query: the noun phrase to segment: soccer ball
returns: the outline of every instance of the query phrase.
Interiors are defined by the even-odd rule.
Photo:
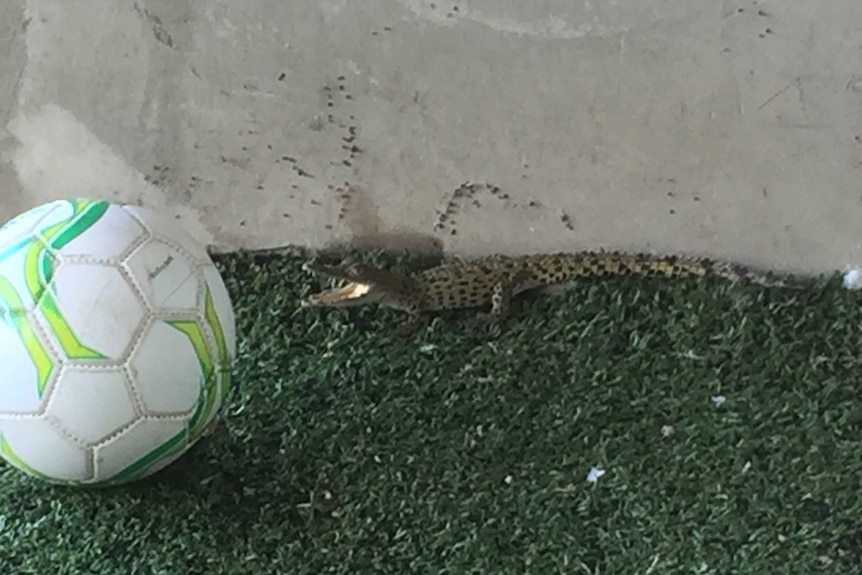
[[[177,459],[213,426],[230,390],[229,372],[236,348],[234,312],[226,287],[204,248],[164,215],[150,210],[96,199],[70,199],[47,203],[22,214],[0,228],[0,457],[16,468],[49,482],[79,485],[124,483],[151,475]]]

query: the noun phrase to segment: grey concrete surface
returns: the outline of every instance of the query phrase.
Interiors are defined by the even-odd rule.
[[[453,254],[520,253],[604,247],[703,254],[791,271],[826,271],[862,263],[862,3],[857,1],[647,0],[632,1],[400,0],[217,1],[213,0],[3,0],[0,5],[0,220],[54,197],[100,194],[169,211],[215,249],[268,248],[290,244],[318,247],[349,240],[383,247],[440,247]],[[468,181],[487,185],[468,191],[461,185]]]

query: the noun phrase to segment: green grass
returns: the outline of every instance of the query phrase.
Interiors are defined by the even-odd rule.
[[[0,465],[0,572],[14,574],[364,574],[368,573],[617,574],[766,574],[858,573],[862,567],[862,413],[859,402],[862,320],[860,294],[842,289],[836,277],[802,293],[703,282],[624,279],[585,282],[560,295],[519,297],[499,335],[484,336],[467,326],[469,312],[437,316],[410,340],[394,334],[404,317],[389,310],[296,310],[297,299],[320,284],[300,271],[300,258],[235,255],[218,259],[236,306],[240,341],[234,376],[239,388],[221,429],[156,477],[123,488],[80,490],[47,486]],[[584,479],[594,464],[608,471],[594,486]],[[718,407],[709,398],[720,393],[727,401]]]

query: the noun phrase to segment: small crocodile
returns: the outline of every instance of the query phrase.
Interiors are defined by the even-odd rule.
[[[802,287],[796,279],[753,270],[741,265],[699,257],[599,251],[585,251],[542,255],[510,256],[496,255],[470,260],[456,260],[407,276],[364,264],[353,259],[331,266],[308,262],[303,266],[303,270],[347,283],[339,287],[310,295],[300,302],[303,307],[342,307],[376,303],[406,312],[408,317],[405,333],[419,325],[421,315],[428,312],[485,306],[490,305],[490,312],[478,314],[477,321],[484,324],[498,322],[508,314],[511,297],[529,289],[559,285],[584,277],[619,276],[631,275],[646,276],[716,278],[738,283],[768,287]]]

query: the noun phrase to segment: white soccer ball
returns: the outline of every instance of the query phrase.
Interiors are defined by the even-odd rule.
[[[230,390],[229,372],[236,348],[234,312],[226,287],[204,248],[168,217],[148,209],[91,199],[72,199],[52,202],[27,211],[0,228],[0,456],[11,465],[49,482],[84,485],[123,483],[148,476],[180,457],[214,422]]]

